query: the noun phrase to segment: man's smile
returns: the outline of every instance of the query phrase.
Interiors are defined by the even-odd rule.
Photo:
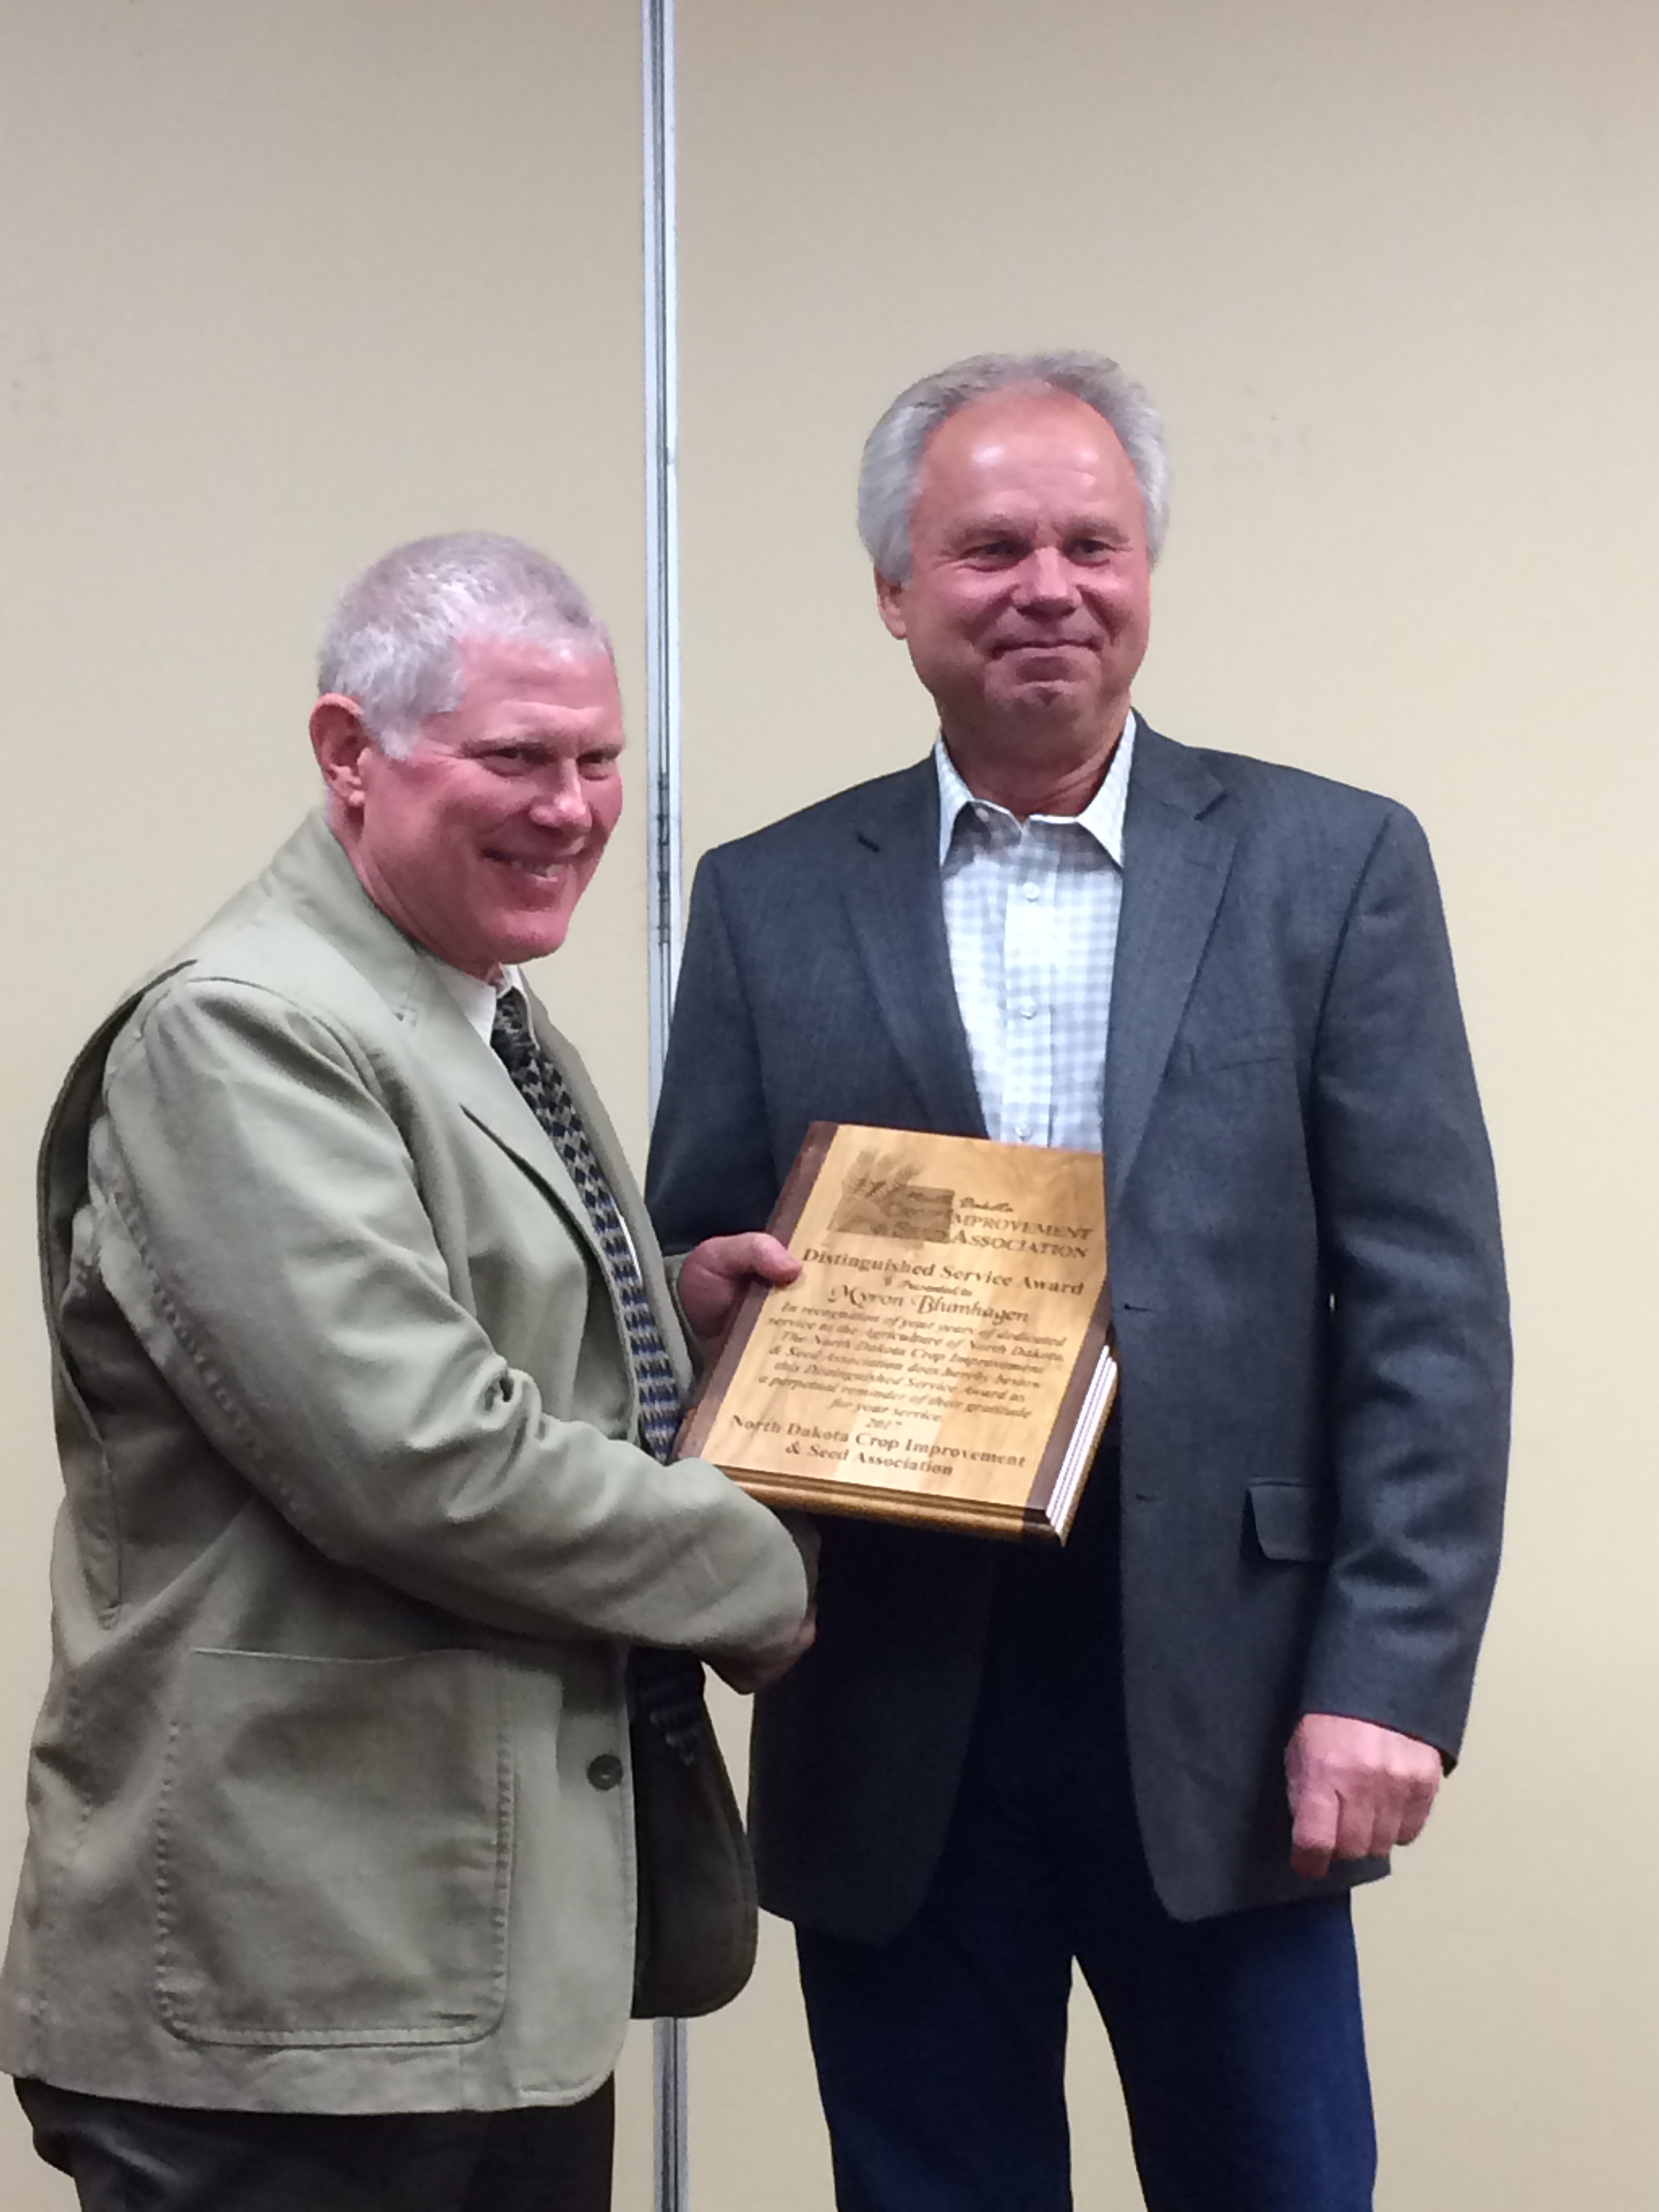
[[[550,880],[568,868],[575,856],[572,855],[534,856],[486,848],[484,857],[490,861],[542,881]]]

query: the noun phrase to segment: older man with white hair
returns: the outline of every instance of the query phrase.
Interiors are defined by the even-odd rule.
[[[474,535],[425,540],[389,554],[347,591],[325,641],[311,733],[327,797],[258,878],[122,1002],[77,1057],[46,1136],[41,1232],[65,1498],[53,1560],[54,1664],[32,1753],[29,1844],[0,1995],[0,2045],[43,2152],[100,2212],[600,2212],[610,2198],[611,2075],[629,2011],[706,2008],[740,1986],[753,1948],[752,1901],[729,1792],[703,1712],[697,1652],[749,1684],[781,1673],[812,1634],[803,1551],[782,1524],[706,1463],[667,1464],[692,1331],[717,1332],[750,1267],[776,1265],[766,1239],[717,1238],[686,1259],[675,1304],[613,1135],[576,1057],[525,986],[519,963],[558,949],[619,814],[623,714],[606,634],[567,574],[514,540]]]
[[[757,1713],[752,1815],[763,1902],[793,1920],[842,2212],[1065,2212],[1071,2202],[1063,2064],[1068,1995],[1079,1966],[1111,2033],[1152,2212],[1365,2212],[1376,2162],[1348,1894],[1419,1832],[1461,1735],[1498,1547],[1509,1353],[1494,1188],[1427,847],[1403,807],[1285,768],[1165,738],[1133,706],[1169,500],[1161,424],[1146,392],[1109,359],[1071,353],[959,362],[900,394],[867,442],[859,509],[881,617],[933,700],[939,736],[930,757],[709,854],[700,867],[647,1188],[670,1249],[763,1223],[811,1121],[874,1123],[1102,1152],[1121,1397],[1063,1554],[848,1521],[824,1526],[818,1643]]]

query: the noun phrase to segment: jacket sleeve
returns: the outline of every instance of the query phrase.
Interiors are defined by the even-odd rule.
[[[804,1571],[787,1532],[714,1468],[694,1460],[664,1468],[642,1450],[549,1408],[534,1376],[512,1367],[454,1289],[422,1198],[417,1166],[362,1045],[325,1017],[249,984],[190,979],[170,983],[146,1005],[112,1050],[88,1157],[93,1248],[106,1287],[189,1417],[210,1443],[321,1553],[462,1616],[530,1636],[593,1636],[712,1650],[763,1646],[792,1632],[806,1605]],[[550,1212],[550,1237],[568,1235]]]
[[[1508,1442],[1510,1342],[1495,1181],[1463,1027],[1438,893],[1425,842],[1414,819],[1393,809],[1370,851],[1343,927],[1322,1010],[1312,1076],[1314,1168],[1332,1310],[1329,1420],[1336,1492],[1334,1553],[1304,1683],[1303,1709],[1362,1717],[1420,1737],[1455,1757],[1498,1563]]]

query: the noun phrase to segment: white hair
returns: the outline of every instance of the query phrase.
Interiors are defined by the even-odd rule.
[[[325,630],[318,657],[319,694],[339,693],[355,701],[378,747],[394,757],[406,754],[420,722],[458,706],[465,684],[458,649],[465,640],[483,639],[610,653],[609,636],[581,589],[558,563],[511,537],[472,532],[425,538],[393,549],[368,568],[342,593]]]
[[[1109,425],[1130,460],[1140,494],[1150,556],[1154,562],[1162,550],[1168,523],[1170,473],[1161,417],[1146,391],[1109,357],[1088,351],[1066,350],[1025,355],[984,354],[965,358],[909,386],[887,409],[865,445],[858,488],[859,535],[879,574],[894,583],[906,583],[910,573],[910,526],[922,460],[930,439],[951,415],[970,402],[1005,390],[1040,386],[1070,394],[1092,407]]]

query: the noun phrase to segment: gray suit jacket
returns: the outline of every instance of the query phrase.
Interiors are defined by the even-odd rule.
[[[1113,1306],[1120,1355],[1124,1690],[1137,1808],[1154,1881],[1170,1911],[1188,1919],[1310,1893],[1290,1869],[1282,1753],[1299,1713],[1316,1709],[1372,1719],[1457,1752],[1498,1553],[1507,1435],[1508,1337],[1494,1187],[1430,858],[1414,819],[1389,801],[1255,760],[1186,749],[1141,727],[1127,799],[1124,896],[1110,1015],[1103,1129]],[[811,1118],[984,1133],[942,924],[934,769],[927,763],[840,795],[708,857],[699,872],[647,1194],[666,1248],[763,1221]],[[817,1646],[759,1711],[750,1815],[764,1904],[817,1929],[874,1939],[899,1929],[919,1904],[942,1843],[974,1709],[989,1601],[992,1550],[983,1540],[826,1523]],[[1382,1872],[1375,1862],[1334,1869],[1327,1887]]]
[[[54,1663],[31,1759],[28,1849],[0,1994],[0,2065],[72,2088],[182,2106],[345,2112],[496,2108],[580,2098],[610,2072],[629,2014],[636,1881],[622,1659],[629,1640],[710,1649],[785,1636],[805,1605],[800,1560],[781,1525],[704,1463],[660,1467],[634,1444],[639,1408],[623,1337],[585,1211],[555,1150],[422,951],[374,908],[320,817],[82,1055],[42,1152],[42,1247],[66,1495],[53,1556]],[[684,1351],[650,1232],[580,1064],[550,1031],[618,1195],[683,1376]]]

